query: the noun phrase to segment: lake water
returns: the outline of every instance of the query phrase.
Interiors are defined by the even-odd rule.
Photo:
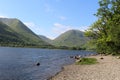
[[[61,67],[65,65],[71,64],[75,61],[69,57],[80,54],[78,55],[82,55],[94,53],[96,52],[84,51],[67,50],[61,50],[43,49],[27,48],[16,48],[4,47],[0,47],[0,80],[47,80],[49,77],[54,75],[61,70]],[[40,66],[36,66],[37,61],[38,62],[40,62]]]

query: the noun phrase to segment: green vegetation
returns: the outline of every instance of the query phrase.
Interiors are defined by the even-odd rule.
[[[52,40],[48,38],[47,37],[42,35],[38,35],[42,40],[46,42],[51,44],[52,42]]]
[[[89,29],[85,32],[85,36],[84,33],[84,32],[77,30],[70,30],[64,33],[54,40],[53,41],[43,36],[40,36],[40,37],[34,33],[25,25],[19,20],[17,19],[4,18],[0,18],[0,46],[4,46],[23,47],[34,47],[49,48],[53,48],[68,49],[77,50],[90,49],[95,50],[99,53],[104,54],[112,54],[117,55],[115,54],[120,54],[120,0],[99,0],[99,4],[100,6],[95,16],[98,17],[98,20],[91,25]],[[52,46],[53,45],[55,46]]]
[[[78,50],[82,50],[86,48],[82,46],[89,40],[89,38],[84,36],[84,32],[82,32],[78,30],[72,30],[68,31],[61,35],[57,38],[55,40],[51,40],[44,36],[39,35],[39,36],[33,33],[28,27],[23,24],[20,20],[12,18],[13,19],[9,18],[0,18],[0,46],[4,46],[19,47],[33,47],[48,48],[65,49]],[[52,46],[53,45],[55,46]]]
[[[26,26],[20,21],[17,19],[1,18],[0,19],[0,46],[4,46],[19,47],[37,47],[46,48],[50,48],[54,47],[52,46],[48,43],[44,41],[35,34]]]
[[[70,30],[62,34],[54,40],[53,39],[52,44],[56,46],[57,47],[62,48],[66,48],[76,50],[86,49],[82,47],[84,46],[83,45],[88,41],[89,41],[89,38],[84,36],[84,32],[77,30]]]
[[[34,33],[25,25],[19,20],[14,18],[0,18],[0,46],[4,46],[17,47],[30,47],[47,48],[64,49],[77,50],[81,50],[90,49],[88,46],[90,44],[85,44],[90,40],[89,38],[84,36],[84,32],[77,30],[70,30],[64,33],[54,40],[51,40],[44,36],[39,36]]]
[[[98,63],[96,58],[80,58],[82,59],[78,62],[75,63],[78,65],[80,64],[81,65],[90,65]]]
[[[18,36],[17,37],[17,33],[16,35],[15,33],[12,29],[8,28],[10,27],[5,24],[1,22],[0,23],[0,43],[3,43],[1,44],[8,42],[12,42],[13,40],[14,44],[16,42],[21,42],[22,44],[22,40],[20,40]]]
[[[94,40],[90,40],[83,45],[83,49],[90,50],[96,50],[96,45],[94,44],[96,44]]]
[[[96,16],[98,17],[98,20],[94,23],[91,26],[86,32],[85,34],[89,37],[93,39],[93,42],[97,43],[95,44],[97,52],[103,54],[120,54],[120,0],[100,0],[99,3],[100,7],[95,15]]]

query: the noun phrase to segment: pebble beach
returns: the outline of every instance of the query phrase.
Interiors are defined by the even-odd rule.
[[[101,56],[105,59],[99,59],[102,57],[99,55],[95,56],[89,56],[92,58],[96,58],[98,62],[97,64],[89,65],[77,65],[75,64],[64,66],[62,71],[60,72],[50,79],[51,80],[120,80],[120,59],[118,59],[114,56]]]

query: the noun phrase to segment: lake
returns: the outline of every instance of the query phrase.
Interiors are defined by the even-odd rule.
[[[79,55],[83,55],[92,54],[96,52],[88,51],[66,50],[50,49],[43,49],[27,48],[16,48],[4,47],[0,47],[0,80],[46,80],[52,76],[53,76],[58,72],[60,71],[62,66],[67,65],[74,63],[74,59],[70,58],[70,56]],[[38,62],[40,62],[40,66],[36,66],[37,61]]]

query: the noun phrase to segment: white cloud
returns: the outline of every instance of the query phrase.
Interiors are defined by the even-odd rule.
[[[51,35],[50,32],[47,32],[41,27],[32,22],[25,22],[24,24],[35,33],[39,35],[42,35],[47,37],[53,40],[55,38],[54,35]]]
[[[0,18],[8,18],[10,17],[0,15]]]
[[[42,30],[40,27],[32,22],[24,22],[25,25],[30,29],[37,34],[41,34]]]
[[[81,31],[85,31],[88,27],[86,26],[82,26],[78,27],[80,26],[76,27],[76,26],[65,25],[58,23],[56,23],[52,24],[54,25],[53,30],[53,32],[60,35],[60,34],[65,32],[69,30],[76,29]]]
[[[24,22],[25,25],[29,27],[31,27],[35,26],[35,24],[31,22]]]
[[[80,26],[79,29],[80,31],[84,31],[88,29],[88,26]]]
[[[53,33],[54,32],[58,34],[64,33],[65,31],[70,30],[73,28],[71,26],[63,25],[59,23],[54,23]]]
[[[64,16],[60,16],[59,19],[61,20],[65,20],[68,19]]]
[[[53,40],[57,37],[55,36],[49,35],[51,36],[45,36],[48,38],[52,40]]]

